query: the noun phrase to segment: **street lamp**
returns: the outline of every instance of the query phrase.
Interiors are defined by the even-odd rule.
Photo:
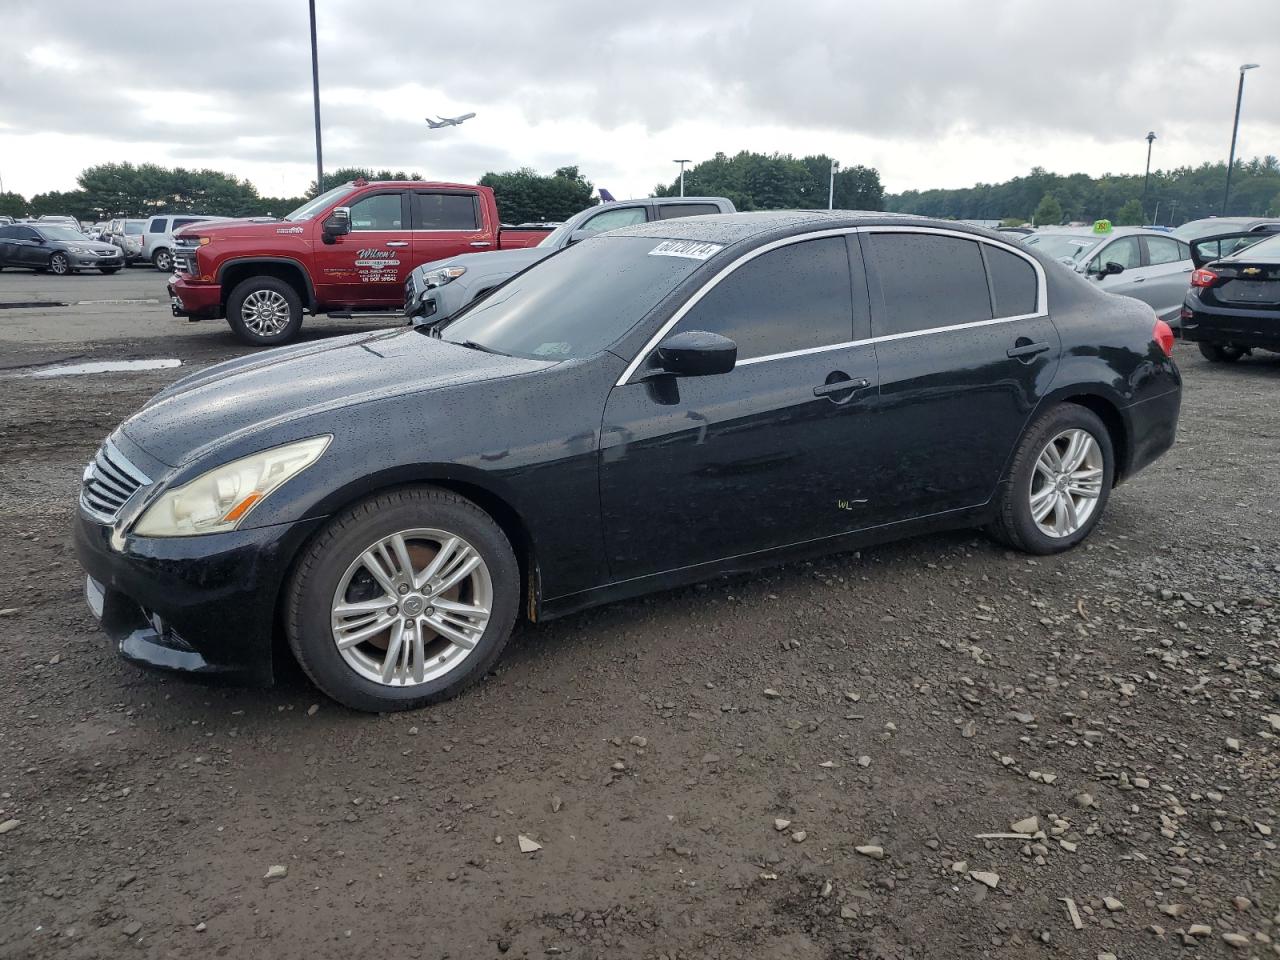
[[[671,161],[680,164],[680,196],[684,198],[684,177],[685,165],[692,161],[684,158]]]
[[[833,159],[831,162],[829,186],[829,195],[828,210],[833,209],[834,191],[834,179],[839,165],[838,161]]]
[[[1239,79],[1230,151],[1226,175],[1226,183],[1221,214],[1225,216],[1227,212],[1227,206],[1229,198],[1231,178],[1234,161],[1245,73],[1249,70],[1259,68],[1259,64],[1242,64],[1239,69]]]
[[[1150,175],[1150,167],[1152,148],[1153,142],[1157,139],[1156,134],[1152,131],[1147,134],[1145,138],[1148,144],[1148,150],[1143,194],[1141,203],[1144,217],[1145,217],[1146,204]]]
[[[317,195],[324,194],[321,134],[320,103],[319,98],[317,36],[315,0],[309,0],[311,54],[313,78],[313,96],[316,154],[317,182]]]

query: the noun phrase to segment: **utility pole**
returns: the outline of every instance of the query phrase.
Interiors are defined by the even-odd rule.
[[[316,155],[317,182],[317,195],[324,193],[320,107],[319,92],[317,34],[315,0],[309,0],[311,56],[312,64],[314,116]]]
[[[1148,150],[1143,192],[1141,204],[1143,212],[1145,218],[1146,203],[1150,176],[1150,167],[1152,148],[1153,142],[1157,139],[1156,134],[1152,131],[1147,134],[1145,138],[1148,144]]]
[[[1175,226],[1174,220],[1176,208],[1178,202],[1175,198],[1175,200],[1171,201],[1170,210],[1169,217],[1170,215],[1170,226]]]
[[[1159,212],[1161,201],[1158,200],[1155,207],[1155,211],[1153,215],[1152,222],[1153,225],[1159,225]]]
[[[829,196],[828,209],[833,210],[834,190],[834,179],[839,165],[838,161],[833,159],[831,162],[829,188]]]
[[[1229,159],[1226,174],[1226,182],[1221,215],[1225,216],[1227,212],[1227,206],[1229,198],[1231,179],[1235,153],[1245,74],[1248,70],[1257,68],[1260,64],[1242,64],[1239,69],[1239,78]]]
[[[687,159],[679,159],[671,161],[680,164],[680,198],[685,196],[684,182],[685,164],[692,162]]]

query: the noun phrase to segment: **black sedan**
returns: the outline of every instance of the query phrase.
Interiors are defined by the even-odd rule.
[[[1241,232],[1208,237],[1190,244],[1195,268],[1181,314],[1182,337],[1197,343],[1203,356],[1213,361],[1234,362],[1254,348],[1280,352],[1280,235],[1272,233]]]
[[[105,274],[114,274],[124,266],[123,255],[119,249],[110,244],[92,240],[72,227],[59,224],[20,223],[0,226],[0,268],[11,267],[25,268],[57,275],[66,275],[86,268],[98,270]]]
[[[170,386],[112,433],[85,472],[75,533],[90,605],[125,657],[150,665],[270,680],[275,624],[308,674],[329,696],[360,710],[415,708],[454,694],[490,669],[519,616],[538,621],[600,603],[780,561],[939,529],[984,526],[1011,546],[1042,555],[1075,547],[1095,528],[1114,486],[1161,455],[1173,443],[1182,389],[1168,327],[1140,302],[1101,293],[1080,277],[997,233],[918,218],[795,211],[672,220],[623,229],[572,246],[520,274],[434,332],[412,327],[284,348],[213,367]]]

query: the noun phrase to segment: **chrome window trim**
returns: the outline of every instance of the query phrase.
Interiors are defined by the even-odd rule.
[[[630,362],[614,385],[618,387],[625,386],[662,339],[693,307],[719,283],[742,265],[763,254],[787,245],[826,237],[865,233],[922,233],[953,237],[988,244],[1014,254],[1029,263],[1035,271],[1037,279],[1037,309],[1033,313],[1002,317],[892,334],[887,334],[870,338],[747,358],[736,361],[739,366],[872,344],[1048,316],[1047,280],[1042,264],[1027,252],[1006,241],[939,227],[895,224],[824,229],[779,239],[747,252],[726,266],[701,288],[667,320]]]

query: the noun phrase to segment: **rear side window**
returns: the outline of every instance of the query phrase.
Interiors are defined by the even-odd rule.
[[[720,334],[737,342],[739,360],[850,342],[853,338],[852,294],[848,255],[843,237],[830,237],[790,244],[761,255],[743,264],[722,280],[681,319],[678,330],[701,330]]]
[[[479,229],[479,221],[475,194],[425,193],[419,192],[414,194],[414,228],[420,230],[452,230],[467,231]]]
[[[717,206],[713,204],[660,204],[655,207],[658,219],[662,220],[693,216],[712,215],[720,212]]]
[[[977,241],[920,233],[873,233],[868,238],[869,254],[882,294],[883,310],[875,322],[875,336],[887,336],[991,319],[993,315],[986,273]]]
[[[16,228],[12,227],[13,226],[0,225],[0,240],[14,238],[16,235]]]
[[[1013,317],[1033,314],[1037,311],[1038,278],[1033,266],[1024,258],[994,245],[984,244],[982,248],[986,256],[995,317]]]
[[[140,235],[143,231],[143,225],[140,223],[126,223],[123,228],[124,235]]]
[[[1152,237],[1145,237],[1145,242],[1147,247],[1149,262],[1152,266],[1178,262],[1182,258],[1178,242],[1172,238]]]
[[[167,219],[163,218],[159,218],[151,221],[148,227],[148,232],[154,234],[162,234],[167,232]]]

